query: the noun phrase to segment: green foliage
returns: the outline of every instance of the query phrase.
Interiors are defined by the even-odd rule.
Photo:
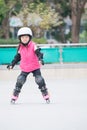
[[[33,38],[33,41],[38,44],[46,44],[47,42],[47,40],[46,39],[42,37],[43,38]]]
[[[39,2],[41,3],[36,4],[38,3],[33,3],[29,4],[29,8],[28,6],[29,10],[29,11],[32,15],[35,14],[36,14],[38,20],[38,18],[41,18],[41,22],[40,20],[38,27],[39,26],[43,29],[47,29],[47,30],[51,28],[53,26],[58,26],[62,23],[59,22],[60,17],[58,12],[55,11],[55,9],[53,9],[45,3],[43,3]],[[34,24],[33,20],[34,22],[35,21],[37,20],[33,18],[32,24],[33,22]]]
[[[60,3],[62,11],[61,15],[64,17],[69,16],[67,15],[71,16],[71,8],[69,4],[69,0],[65,1],[61,1]]]
[[[87,42],[87,31],[85,29],[80,35],[80,41],[78,42],[83,43]]]
[[[0,39],[0,43],[1,45],[5,44],[5,45],[9,44],[13,45],[11,44],[18,44],[19,40],[17,39]]]
[[[7,10],[7,8],[4,1],[2,0],[0,0],[0,25],[2,21],[6,14]]]
[[[7,45],[11,44],[12,45],[20,43],[19,42],[19,40],[17,39],[0,39],[0,44],[3,45]],[[31,40],[38,44],[46,44],[47,42],[47,40],[43,37],[41,38],[34,38]]]
[[[14,13],[15,15],[20,12],[22,5],[19,1],[15,4],[15,7],[13,11],[11,12]]]
[[[7,13],[11,12],[12,13],[18,12],[16,13],[18,13],[22,5],[21,6],[20,0],[14,0],[16,1],[8,0],[0,0],[0,24],[1,24],[3,19],[6,17]]]
[[[82,34],[81,32],[79,36],[80,38],[79,42],[84,43],[86,42],[87,44],[87,23],[85,19],[83,26],[84,30],[83,32],[82,30]]]

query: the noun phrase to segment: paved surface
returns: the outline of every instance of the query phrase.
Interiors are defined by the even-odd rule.
[[[46,83],[50,93],[50,98],[51,102],[50,104],[46,104],[39,90],[38,91],[38,86],[36,85],[33,77],[32,74],[29,75],[27,80],[23,87],[18,100],[17,101],[15,105],[11,105],[10,103],[11,95],[15,85],[16,79],[20,71],[17,65],[14,69],[14,70],[9,71],[5,69],[5,66],[0,66],[0,130],[87,130],[87,69],[86,64],[81,64],[75,65],[71,64],[73,65],[65,65],[65,68],[62,64],[61,66],[57,65],[49,65],[42,67],[42,75],[45,77]]]
[[[75,78],[80,78],[78,79],[82,78],[80,79],[85,78],[87,78],[87,63],[76,63],[78,64],[73,63],[71,64],[47,64],[41,67],[43,68],[41,69],[43,76],[47,79],[67,79],[67,78],[69,79],[72,78],[70,79]],[[3,78],[4,80],[10,78],[10,79],[14,79],[20,72],[20,70],[19,65],[16,65],[13,70],[9,71],[8,71],[6,67],[8,65],[0,65],[0,72],[1,78],[0,76],[1,81]]]

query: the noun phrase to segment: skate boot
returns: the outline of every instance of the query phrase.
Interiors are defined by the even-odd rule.
[[[18,96],[14,96],[13,94],[11,101],[12,104],[15,104],[15,102],[18,98]]]
[[[19,93],[18,91],[14,90],[11,100],[11,103],[14,104],[16,103],[14,102],[18,99]]]
[[[50,98],[49,100],[50,97],[46,88],[41,90],[43,98],[46,100],[46,103],[50,103]]]

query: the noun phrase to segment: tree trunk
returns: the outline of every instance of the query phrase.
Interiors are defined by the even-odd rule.
[[[79,41],[80,25],[81,19],[81,18],[84,8],[85,4],[87,0],[81,0],[83,1],[77,0],[70,0],[71,10],[72,26],[72,33],[71,31],[72,37],[72,42],[74,43],[78,43]]]
[[[81,22],[80,18],[81,20],[81,15],[79,13],[77,17],[77,15],[73,15],[72,13],[72,42],[74,43],[78,43],[79,42],[79,38],[80,26],[80,20]]]
[[[2,28],[3,38],[8,39],[9,39],[9,15],[8,15],[3,19],[2,24]]]

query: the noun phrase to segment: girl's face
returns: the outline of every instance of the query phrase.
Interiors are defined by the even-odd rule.
[[[23,35],[22,37],[21,35],[21,41],[23,44],[27,44],[30,39],[31,38],[27,35]]]

